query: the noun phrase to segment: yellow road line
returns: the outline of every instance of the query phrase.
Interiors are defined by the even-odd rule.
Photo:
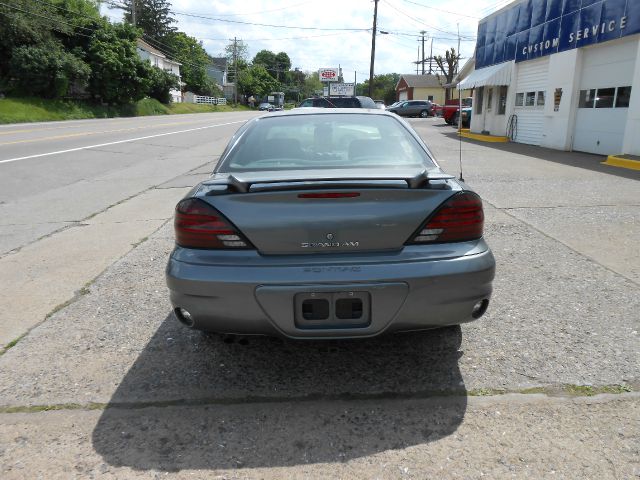
[[[192,122],[175,122],[151,125],[137,127],[125,129],[108,130],[104,131],[86,132],[38,138],[12,141],[8,142],[0,143],[0,146],[11,145],[25,143],[31,143],[52,140],[58,140],[60,139],[94,135],[132,131],[168,126],[187,125],[197,123],[203,123],[201,122],[196,121]]]
[[[4,131],[0,131],[0,136],[5,135],[9,135],[19,133],[25,133],[40,132],[52,130],[59,130],[64,129],[79,128],[85,125],[66,125],[62,126],[42,128],[35,128],[15,130]],[[120,122],[119,121],[120,125],[125,124],[130,124],[135,122],[129,121],[125,122]]]

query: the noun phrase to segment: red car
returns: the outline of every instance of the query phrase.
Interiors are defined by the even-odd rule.
[[[453,124],[456,120],[459,108],[460,100],[458,99],[451,99],[446,101],[445,105],[442,107],[443,109],[442,115],[446,123]],[[472,97],[462,98],[462,104],[463,108],[472,106]]]

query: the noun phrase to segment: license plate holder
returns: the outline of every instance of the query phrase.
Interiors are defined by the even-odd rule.
[[[351,328],[367,328],[371,323],[371,302],[370,293],[363,291],[343,291],[323,292],[302,292],[294,295],[294,322],[296,327],[302,329],[328,329]]]

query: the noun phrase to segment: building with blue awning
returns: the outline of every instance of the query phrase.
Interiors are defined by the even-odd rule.
[[[603,154],[625,154],[640,155],[640,31],[640,0],[517,0],[479,21],[473,71],[458,83],[458,88],[474,88],[474,108],[471,125],[471,132],[510,136],[512,141],[565,150],[572,150]]]

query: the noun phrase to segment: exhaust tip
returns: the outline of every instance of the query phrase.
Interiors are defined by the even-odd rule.
[[[185,309],[181,307],[177,307],[179,308],[175,308],[174,312],[178,320],[183,324],[190,328],[193,328],[195,324],[195,321],[192,315]]]
[[[481,317],[485,313],[487,309],[489,304],[489,300],[487,299],[483,299],[475,304],[472,310],[471,316],[475,319],[477,319]]]

